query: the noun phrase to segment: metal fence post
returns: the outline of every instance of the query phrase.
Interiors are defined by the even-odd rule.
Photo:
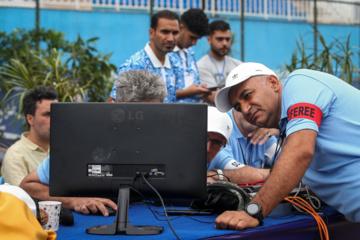
[[[244,17],[245,17],[244,15],[245,11],[244,0],[241,0],[241,61],[245,62],[244,54],[245,56],[244,52],[245,50],[244,43]]]
[[[314,56],[316,60],[317,57],[317,0],[314,0]]]

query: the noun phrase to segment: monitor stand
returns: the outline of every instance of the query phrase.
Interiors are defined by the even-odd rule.
[[[115,221],[110,225],[94,226],[96,227],[87,228],[86,231],[87,234],[106,235],[124,234],[129,235],[153,235],[162,233],[164,227],[156,226],[134,226],[129,222],[128,215],[129,214],[130,188],[129,186],[120,186],[119,190],[116,215]]]

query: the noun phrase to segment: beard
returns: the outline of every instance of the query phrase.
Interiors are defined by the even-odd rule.
[[[224,48],[220,48],[219,50],[212,47],[211,50],[215,55],[219,57],[223,57],[227,55],[229,51],[229,48],[225,47]]]

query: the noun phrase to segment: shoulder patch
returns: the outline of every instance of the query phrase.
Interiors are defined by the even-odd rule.
[[[320,108],[319,108],[315,105],[308,103],[298,103],[289,108],[289,109],[287,113],[288,119],[289,121],[293,119],[304,118],[312,120],[316,122],[319,128],[320,128],[322,116],[323,114]]]

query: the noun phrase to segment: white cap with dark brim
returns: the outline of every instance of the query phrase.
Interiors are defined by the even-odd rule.
[[[220,112],[226,112],[230,110],[233,106],[229,100],[228,95],[230,88],[254,76],[265,75],[272,75],[277,76],[274,72],[262,64],[258,63],[251,62],[247,62],[241,64],[232,70],[227,77],[225,87],[218,91],[215,97],[215,105]]]
[[[233,124],[231,119],[229,115],[226,113],[220,112],[220,111],[215,108],[217,107],[208,106],[208,118],[207,131],[210,132],[215,132],[220,134],[225,137],[225,138],[228,144],[229,142],[229,138],[231,134],[233,128]]]

